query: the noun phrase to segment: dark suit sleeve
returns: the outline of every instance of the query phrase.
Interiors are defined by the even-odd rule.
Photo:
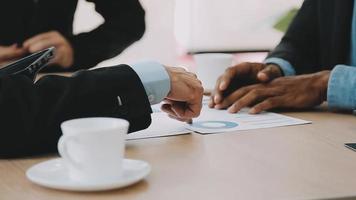
[[[297,74],[308,73],[313,72],[313,67],[318,66],[318,54],[316,53],[318,48],[318,22],[317,7],[318,1],[314,0],[306,0],[303,4],[300,10],[290,25],[288,30],[277,47],[269,54],[268,58],[274,57],[281,58],[290,62],[295,69]]]
[[[130,123],[130,132],[142,129],[148,127],[151,121],[150,115],[152,111],[143,86],[137,74],[128,66],[122,65],[123,66],[98,69],[90,71],[83,71],[72,77],[50,76],[46,76],[42,78],[34,84],[28,77],[18,75],[9,77],[0,78],[0,124],[1,128],[0,151],[0,157],[16,157],[56,152],[57,141],[61,135],[60,127],[60,123],[66,120],[71,119],[85,117],[114,117],[127,119]],[[118,96],[121,98],[122,104],[121,107],[118,102]]]
[[[94,30],[89,32],[76,35],[69,38],[74,50],[74,63],[71,69],[90,68],[102,61],[113,57],[117,55],[134,42],[138,40],[143,36],[145,29],[145,13],[138,0],[87,0],[95,4],[95,10],[104,17],[105,22]]]

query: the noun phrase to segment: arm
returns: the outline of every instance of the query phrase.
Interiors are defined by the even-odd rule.
[[[282,77],[275,79],[268,83],[264,84],[257,84],[240,88],[236,93],[238,99],[229,109],[230,112],[237,112],[244,107],[251,106],[250,112],[254,114],[267,110],[275,108],[310,108],[320,104],[326,100],[331,109],[356,110],[356,94],[355,90],[356,84],[356,68],[352,66],[338,65],[331,71],[322,71],[310,74],[287,77]]]
[[[124,65],[119,67],[104,68],[91,71],[83,71],[72,77],[48,76],[42,78],[35,85],[29,78],[22,76],[5,77],[0,79],[0,124],[1,128],[0,153],[0,157],[14,157],[39,154],[41,153],[56,152],[56,147],[57,141],[61,134],[60,129],[60,123],[66,120],[75,118],[99,116],[126,118],[130,123],[130,132],[146,128],[150,123],[150,118],[151,108],[143,86],[138,76],[129,66]],[[121,107],[118,102],[118,96],[120,97],[122,104]]]
[[[330,72],[330,77],[328,82],[327,97],[328,105],[330,108],[337,109],[355,110],[356,108],[356,68],[354,67],[343,65],[338,65]]]
[[[35,84],[27,77],[18,75],[0,78],[0,125],[2,129],[0,144],[0,157],[17,157],[45,153],[56,152],[57,141],[61,134],[60,123],[69,119],[85,117],[114,117],[127,119],[130,123],[129,133],[149,127],[151,120],[150,116],[151,110],[149,99],[153,103],[163,100],[167,101],[162,108],[171,117],[183,121],[188,121],[199,115],[202,105],[203,90],[200,82],[195,75],[180,68],[166,67],[157,63],[152,62],[133,65],[134,70],[125,64],[117,67],[103,68],[90,71],[81,71],[71,77],[47,76],[41,79]]]
[[[288,76],[312,72],[317,63],[318,58],[315,55],[318,35],[317,28],[318,23],[317,18],[317,5],[318,1],[314,0],[307,0],[303,3],[302,7],[294,19],[287,32],[282,39],[280,43],[268,56],[264,63],[243,63],[229,68],[225,72],[217,81],[215,88],[211,96],[211,100],[208,105],[212,108],[222,109],[236,104],[241,96],[241,92],[240,88],[255,84],[266,83],[281,76]],[[234,112],[236,109],[232,109]]]
[[[145,88],[146,93],[151,104],[155,104],[164,100],[161,109],[165,112],[172,118],[181,121],[191,123],[192,119],[193,118],[198,116],[201,110],[202,106],[203,89],[201,83],[195,74],[188,72],[184,68],[166,67],[156,62],[142,62],[131,65],[139,76]]]
[[[117,55],[134,42],[141,38],[145,30],[144,11],[138,0],[87,0],[95,3],[95,10],[102,15],[105,20],[104,23],[94,30],[86,33],[82,33],[69,38],[69,40],[74,50],[74,64],[72,69],[89,68],[94,66],[102,61],[113,57]]]
[[[318,34],[317,5],[318,1],[314,0],[306,0],[303,4],[300,10],[289,27],[288,30],[277,47],[269,54],[265,63],[279,65],[285,75],[289,75],[309,73],[314,72],[312,67],[318,66],[318,59],[316,54],[318,45]]]

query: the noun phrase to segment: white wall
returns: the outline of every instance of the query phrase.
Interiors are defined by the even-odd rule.
[[[176,0],[175,32],[179,43],[191,52],[208,51],[241,51],[266,50],[271,49],[277,45],[284,33],[277,31],[273,27],[285,14],[293,8],[301,6],[302,0]]]
[[[177,0],[177,15],[175,15],[175,0],[140,0],[146,12],[146,32],[143,38],[128,48],[120,55],[112,59],[100,63],[99,66],[108,66],[123,63],[131,63],[144,60],[155,60],[167,65],[175,65],[181,63],[188,65],[192,64],[189,57],[180,57],[182,50],[178,48],[178,43],[182,46],[184,46],[191,50],[217,50],[215,49],[235,50],[239,46],[243,48],[255,45],[259,46],[270,47],[277,43],[282,34],[278,33],[274,30],[269,30],[274,19],[278,18],[285,10],[301,3],[303,0]],[[74,32],[89,31],[104,21],[94,10],[94,5],[83,0],[79,0],[79,4],[74,23]],[[176,28],[175,35],[176,33],[179,42],[176,41],[174,34],[174,28]],[[258,61],[262,59],[260,55],[257,60],[252,58],[253,61]],[[193,10],[187,8],[191,3]],[[272,10],[276,11],[275,14],[268,12]],[[249,60],[249,55],[245,58],[245,59]],[[177,26],[173,26],[176,21]],[[205,16],[209,15],[211,19]]]

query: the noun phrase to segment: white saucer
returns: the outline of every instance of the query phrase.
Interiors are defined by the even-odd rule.
[[[55,189],[77,191],[98,191],[115,189],[125,187],[138,182],[149,174],[151,170],[151,166],[146,162],[138,160],[124,159],[123,164],[123,173],[121,178],[117,180],[111,180],[92,182],[80,182],[69,179],[68,171],[63,160],[60,158],[57,159],[54,159],[37,164],[31,167],[26,173],[27,178],[34,183],[42,186],[51,188]]]

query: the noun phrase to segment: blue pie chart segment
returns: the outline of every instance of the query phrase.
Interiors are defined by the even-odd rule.
[[[234,122],[226,121],[197,121],[192,124],[193,127],[205,129],[225,129],[234,128],[238,126],[238,124]]]

